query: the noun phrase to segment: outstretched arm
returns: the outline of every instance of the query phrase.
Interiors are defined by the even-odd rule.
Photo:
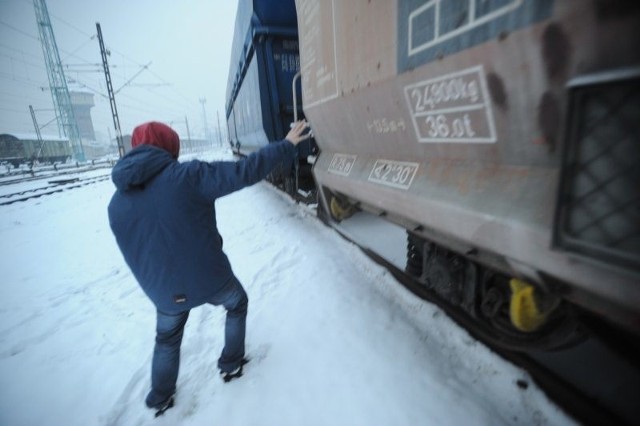
[[[241,160],[236,162],[225,162],[199,163],[197,173],[193,178],[202,195],[209,199],[218,198],[258,182],[266,177],[276,166],[284,161],[288,163],[295,156],[295,146],[302,141],[310,137],[309,133],[304,134],[308,127],[307,121],[297,121],[282,141],[271,143]]]

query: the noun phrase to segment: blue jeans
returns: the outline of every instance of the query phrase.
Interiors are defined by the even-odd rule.
[[[152,365],[152,389],[146,399],[147,406],[152,407],[159,405],[175,392],[179,367],[180,349],[184,328],[189,315],[189,310],[176,314],[167,314],[157,310],[156,342],[154,349]],[[247,294],[235,276],[234,276],[207,302],[216,306],[223,305],[227,311],[225,326],[225,344],[218,360],[218,368],[225,372],[231,371],[240,365],[245,349],[244,344],[245,340],[246,320],[248,301]]]

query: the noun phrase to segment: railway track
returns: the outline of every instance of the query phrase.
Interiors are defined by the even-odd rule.
[[[59,176],[82,173],[89,171],[106,168],[113,168],[114,161],[101,161],[83,164],[67,165],[58,165],[36,168],[13,170],[9,170],[0,174],[0,186],[4,186],[14,184],[40,180],[47,178],[51,178]]]
[[[72,189],[78,188],[110,179],[110,173],[105,175],[83,178],[60,178],[60,175],[50,177],[46,186],[37,187],[2,195],[0,197],[0,206],[14,204],[14,203],[26,201],[30,199],[38,198]]]

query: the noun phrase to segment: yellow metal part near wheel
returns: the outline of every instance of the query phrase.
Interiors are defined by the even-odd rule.
[[[512,294],[510,304],[510,316],[512,324],[519,330],[523,332],[533,332],[539,329],[546,321],[550,312],[560,303],[556,300],[547,301],[543,302],[535,287],[525,282],[518,279],[510,279],[510,285]]]
[[[331,214],[334,219],[338,221],[341,221],[348,218],[352,216],[356,211],[355,207],[345,200],[340,199],[335,196],[331,196],[330,206]]]

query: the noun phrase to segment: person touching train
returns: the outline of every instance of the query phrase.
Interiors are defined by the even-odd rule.
[[[135,127],[132,136],[132,149],[113,167],[112,176],[116,189],[108,207],[109,223],[120,251],[140,286],[155,306],[157,313],[156,336],[152,362],[151,389],[146,398],[146,405],[161,412],[172,406],[178,377],[180,348],[185,324],[191,309],[203,304],[222,305],[226,310],[225,343],[217,364],[223,379],[228,381],[241,375],[245,359],[245,335],[248,300],[246,292],[234,274],[229,261],[222,248],[222,241],[216,225],[215,200],[264,179],[279,163],[293,161],[297,144],[308,137],[306,121],[294,123],[284,140],[269,144],[258,151],[238,161],[218,161],[210,163],[196,160],[182,163],[178,162],[180,143],[177,133],[161,122],[148,122]]]

